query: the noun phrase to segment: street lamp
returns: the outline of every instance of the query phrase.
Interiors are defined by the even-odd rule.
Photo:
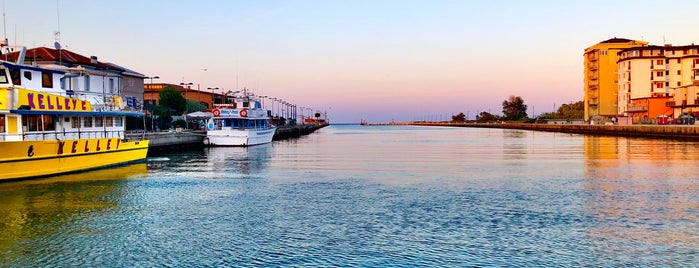
[[[180,83],[180,85],[184,87],[186,86],[185,95],[185,99],[187,99],[187,95],[188,91],[193,83],[189,82],[191,83]]]
[[[145,79],[150,79],[150,84],[153,84],[153,79],[158,79],[161,77],[157,76],[153,76],[149,77],[145,77]]]
[[[208,88],[206,89],[211,91],[211,107],[213,108],[214,103],[215,105],[214,91],[220,89],[217,87],[213,88]]]

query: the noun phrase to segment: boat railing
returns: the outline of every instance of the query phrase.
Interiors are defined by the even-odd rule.
[[[28,132],[21,134],[0,134],[0,141],[23,140],[33,141],[50,140],[61,140],[84,139],[109,138],[118,138],[125,139],[124,131],[108,131],[101,130],[99,131],[67,131],[45,132]]]

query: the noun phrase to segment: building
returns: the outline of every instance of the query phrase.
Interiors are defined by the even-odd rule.
[[[614,117],[618,115],[618,99],[617,95],[618,87],[617,63],[618,59],[618,52],[628,48],[648,46],[648,42],[619,38],[613,38],[592,46],[585,49],[584,56],[584,119],[587,121],[596,116]]]
[[[61,79],[61,89],[66,90],[65,94],[90,101],[97,106],[111,106],[123,104],[107,98],[111,96],[118,96],[130,103],[136,110],[143,99],[143,75],[139,73],[114,64],[100,62],[96,56],[87,57],[65,49],[56,49],[44,47],[38,47],[26,50],[25,64],[65,72],[66,76]],[[14,52],[2,56],[7,60],[16,61],[20,53]]]
[[[171,87],[180,91],[185,99],[198,102],[210,109],[213,105],[215,103],[219,104],[224,103],[224,94],[215,92],[213,90],[206,90],[192,89],[190,85],[180,85],[164,83],[152,83],[144,85],[144,106],[148,107],[158,105],[159,103],[159,97],[160,91],[167,87]]]
[[[622,116],[630,118],[630,123],[652,123],[659,117],[677,118],[683,114],[698,112],[696,103],[697,93],[694,85],[699,79],[699,46],[694,45],[684,46],[666,46],[649,46],[628,48],[620,51],[617,70],[618,78],[618,113]]]

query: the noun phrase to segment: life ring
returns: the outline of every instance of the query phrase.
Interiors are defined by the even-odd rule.
[[[248,115],[248,111],[245,109],[241,109],[239,113],[241,117],[247,117]]]
[[[213,116],[216,117],[220,116],[221,113],[219,109],[214,109],[212,112]]]

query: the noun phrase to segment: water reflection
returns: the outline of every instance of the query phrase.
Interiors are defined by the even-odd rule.
[[[272,144],[265,144],[249,147],[210,147],[205,150],[205,160],[209,170],[217,173],[222,176],[228,177],[232,174],[249,175],[259,174],[268,168],[271,156]]]
[[[7,261],[11,262],[13,253],[20,254],[25,250],[31,247],[31,240],[48,237],[61,232],[71,221],[84,216],[89,212],[99,211],[116,206],[115,201],[104,199],[115,191],[119,191],[123,184],[118,182],[126,179],[144,177],[147,173],[147,167],[145,163],[142,163],[81,173],[65,175],[42,179],[0,183],[0,234],[0,257],[0,266],[5,266]]]
[[[695,161],[699,156],[699,143],[665,140],[634,139],[619,137],[605,137],[585,136],[586,169],[585,174],[585,187],[590,194],[585,206],[595,223],[588,232],[592,240],[608,244],[617,251],[626,253],[617,255],[607,247],[605,254],[612,258],[631,263],[635,257],[644,257],[648,252],[674,254],[694,254],[686,251],[686,245],[694,245],[699,243],[699,236],[696,232],[697,212],[699,201],[694,194],[699,191],[696,176],[697,170]]]

